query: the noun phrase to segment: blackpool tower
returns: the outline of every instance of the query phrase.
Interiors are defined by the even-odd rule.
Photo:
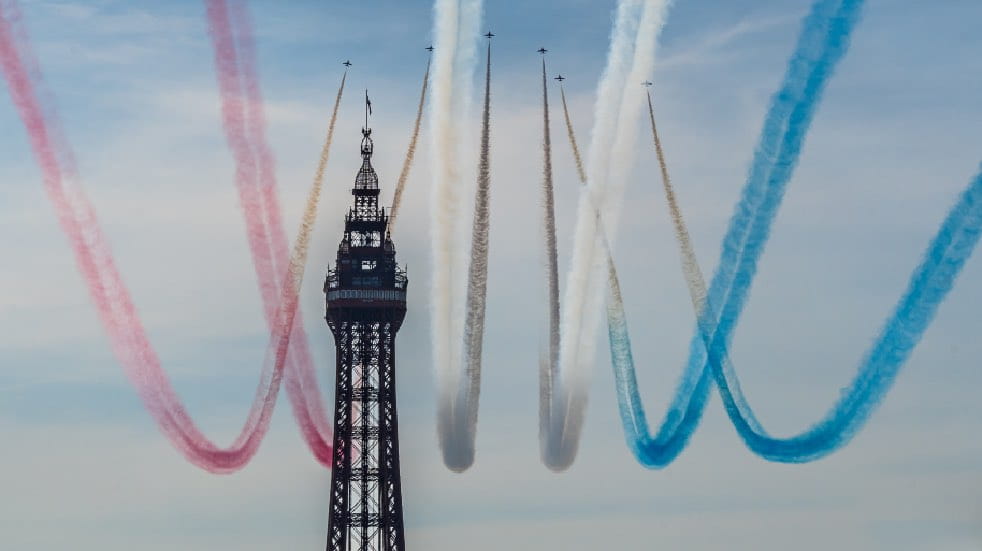
[[[327,306],[326,318],[336,342],[336,382],[333,455],[327,551],[405,551],[404,539],[395,384],[395,336],[405,316],[407,281],[406,272],[396,264],[394,245],[387,230],[388,216],[378,204],[379,192],[378,179],[371,163],[373,144],[367,118],[361,143],[362,164],[353,187],[354,204],[346,216],[343,237],[338,248],[336,264],[328,273],[324,288]]]

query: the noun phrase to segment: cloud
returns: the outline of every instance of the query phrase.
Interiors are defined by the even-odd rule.
[[[796,25],[801,17],[800,13],[789,14],[750,17],[742,19],[730,26],[704,34],[691,40],[678,52],[665,56],[657,63],[657,71],[670,70],[693,65],[716,65],[740,57],[740,47],[746,45],[754,36],[771,30],[775,28]]]

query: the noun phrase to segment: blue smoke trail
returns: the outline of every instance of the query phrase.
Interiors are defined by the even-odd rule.
[[[803,433],[785,440],[768,437],[747,403],[725,353],[750,290],[756,269],[815,111],[828,80],[847,49],[850,36],[858,20],[864,0],[818,0],[805,20],[799,41],[780,90],[773,97],[746,184],[724,241],[719,267],[712,281],[705,311],[698,313],[697,331],[690,345],[690,356],[673,401],[656,435],[651,438],[637,386],[627,326],[616,285],[611,284],[608,312],[608,327],[620,412],[629,446],[641,464],[653,468],[666,466],[682,451],[701,419],[712,382],[718,387],[728,415],[748,448],[767,460],[786,462],[803,462],[818,459],[845,445],[861,427],[892,384],[898,372],[921,337],[976,244],[982,229],[982,173],[969,184],[930,244],[921,265],[913,272],[908,288],[842,396],[821,421]]]

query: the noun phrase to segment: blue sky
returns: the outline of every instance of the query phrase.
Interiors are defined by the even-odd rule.
[[[397,344],[407,538],[411,548],[492,550],[505,545],[526,549],[818,549],[965,550],[982,548],[982,407],[977,398],[982,264],[973,258],[881,408],[849,447],[814,464],[791,466],[764,462],[745,450],[715,400],[689,449],[668,470],[647,471],[636,464],[622,441],[605,344],[600,349],[580,458],[568,473],[556,476],[538,463],[536,365],[541,294],[538,237],[540,114],[537,47],[546,46],[550,71],[564,73],[581,142],[589,135],[594,89],[604,62],[613,0],[489,2],[484,21],[495,33],[491,265],[484,383],[476,465],[462,476],[445,471],[436,448],[433,377],[428,348],[428,139],[423,139],[396,242],[410,275],[410,312]],[[849,54],[829,87],[765,255],[732,352],[746,391],[769,431],[790,435],[817,419],[847,381],[944,214],[980,164],[981,4],[974,0],[870,0]],[[188,464],[160,436],[115,362],[46,198],[15,111],[3,93],[0,103],[0,432],[0,545],[13,549],[173,549],[192,550],[318,548],[325,540],[329,474],[310,458],[284,406],[257,458],[241,473],[216,478]],[[23,2],[26,20],[83,176],[148,330],[178,390],[207,433],[220,442],[231,441],[249,406],[266,342],[261,310],[233,184],[232,158],[225,146],[203,8],[198,2],[40,1]],[[431,5],[426,1],[297,2],[252,1],[262,83],[288,232],[296,226],[344,59],[353,61],[303,293],[304,319],[327,393],[333,381],[333,341],[322,319],[321,277],[334,252],[359,159],[360,89],[369,88],[375,109],[376,165],[385,194],[390,193],[404,152],[430,37]],[[710,273],[766,109],[809,3],[803,0],[677,0],[671,9],[652,79],[659,122],[674,180],[705,273]],[[692,317],[646,131],[642,131],[616,249],[648,410],[660,416],[685,357]],[[557,111],[552,111],[562,260],[568,260],[577,184]]]

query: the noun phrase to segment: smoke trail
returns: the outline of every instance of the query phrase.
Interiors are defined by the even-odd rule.
[[[308,353],[296,361],[287,364],[286,388],[294,414],[305,440],[319,462],[330,467],[332,459],[331,429],[322,402],[312,361]],[[305,208],[300,230],[290,259],[288,272],[291,285],[295,288],[296,294],[300,291],[309,248],[309,239],[315,223],[324,175],[329,158],[339,106],[345,86],[347,70],[345,71],[336,96],[327,132]],[[303,334],[302,328],[297,328],[290,339],[296,339]],[[294,344],[290,350],[307,350],[302,345]],[[299,316],[296,323],[300,323]]]
[[[237,181],[266,318],[271,330],[275,330],[277,301],[281,270],[286,270],[288,249],[279,212],[272,156],[265,139],[265,123],[254,63],[255,57],[247,12],[241,3],[233,3],[230,10],[222,0],[209,0],[206,4],[210,33],[216,57],[216,67],[223,108],[223,121],[227,139],[236,159]],[[329,465],[331,432],[316,385],[316,378],[302,322],[298,320],[293,337],[294,344],[289,359],[287,388],[294,414],[303,435],[315,456],[322,464]]]
[[[462,442],[456,406],[463,378],[459,344],[463,339],[464,312],[465,250],[463,241],[461,159],[465,158],[462,145],[465,141],[467,115],[471,96],[471,79],[477,60],[476,44],[482,4],[481,0],[436,0],[434,16],[434,61],[431,86],[430,114],[432,133],[432,178],[431,199],[433,223],[431,227],[432,265],[431,299],[432,307],[431,330],[436,379],[438,388],[438,435],[446,466],[452,469],[468,464],[467,455],[473,455],[473,440],[465,434]]]
[[[618,277],[611,251],[602,220],[602,215],[595,202],[592,207],[597,226],[601,250],[606,262],[608,295],[613,298],[608,300],[608,309],[614,300],[622,302]],[[557,471],[562,471],[564,467],[551,465],[547,453],[550,449],[550,445],[547,440],[550,436],[548,432],[543,434],[542,427],[550,427],[555,390],[555,386],[548,386],[540,392],[540,445],[544,464]],[[568,138],[577,168],[578,175],[581,185],[586,186],[587,182],[583,168],[579,149],[565,97],[564,88],[560,83],[561,96],[563,103],[563,110]],[[554,225],[554,212],[551,207],[546,214],[546,221],[553,220]],[[555,239],[548,253],[556,255]],[[554,384],[555,375],[550,373],[551,377],[547,381],[550,385]],[[546,378],[545,374],[540,374],[540,384]],[[608,326],[612,315],[608,312]],[[558,295],[556,311],[558,316]],[[543,365],[539,368],[543,370],[547,368]],[[623,312],[623,306],[619,309]]]
[[[598,212],[608,223],[616,221],[625,179],[633,159],[633,145],[636,138],[636,122],[642,99],[637,87],[627,85],[632,80],[639,82],[646,77],[654,61],[656,43],[669,2],[660,0],[621,0],[618,5],[606,67],[598,88],[594,128],[590,147],[588,185],[581,191],[571,265],[567,280],[562,321],[562,338],[557,388],[558,396],[554,396],[545,462],[552,470],[563,470],[571,464],[576,454],[584,415],[595,344],[594,334],[599,324],[599,313],[602,297],[595,286],[604,260],[596,254],[600,237]]]
[[[80,188],[71,184],[76,180],[71,152],[62,136],[56,120],[49,123],[52,111],[42,105],[36,91],[40,82],[40,73],[25,34],[9,16],[13,2],[0,3],[0,62],[15,105],[27,129],[33,151],[42,171],[44,185],[75,254],[76,259],[117,357],[162,431],[190,461],[212,472],[230,472],[242,467],[255,452],[268,427],[288,350],[298,302],[298,289],[312,218],[309,211],[316,208],[316,194],[312,193],[304,219],[305,223],[291,262],[290,285],[283,285],[266,360],[255,400],[249,416],[238,437],[228,449],[218,448],[200,433],[171,388],[141,325],[136,310],[115,266],[105,238],[89,203]],[[243,124],[241,113],[224,104],[224,114],[233,126]],[[243,146],[243,141],[230,139],[236,146]],[[249,172],[243,169],[239,176],[246,176]]]
[[[390,233],[392,232],[398,215],[401,204],[403,194],[410,170],[414,161],[417,144],[429,81],[430,68],[432,59],[428,59],[427,65],[423,80],[415,123],[400,175],[395,190],[392,204],[390,209],[388,227]]]
[[[676,237],[680,250],[681,262],[683,273],[697,319],[702,319],[706,300],[706,286],[679,206],[674,191],[668,172],[667,165],[655,121],[650,91],[647,95],[648,110],[654,144],[659,165],[665,194]]]
[[[543,178],[542,182],[543,202],[543,226],[545,250],[545,273],[547,281],[547,323],[548,343],[544,358],[540,359],[540,391],[539,426],[540,452],[544,458],[551,421],[552,397],[557,373],[560,343],[560,315],[558,258],[552,166],[550,125],[547,80],[545,58],[542,62],[543,123]],[[567,126],[571,133],[572,128],[569,122],[567,112]]]
[[[781,90],[774,96],[743,197],[724,240],[723,255],[709,294],[708,304],[697,326],[697,333],[690,344],[690,358],[676,391],[676,395],[655,438],[649,437],[633,373],[626,370],[627,363],[615,363],[615,375],[618,379],[619,399],[622,417],[632,416],[631,426],[639,428],[637,434],[628,437],[629,443],[642,463],[651,467],[663,466],[675,458],[684,447],[701,418],[708,394],[712,374],[704,366],[707,348],[711,349],[715,331],[707,332],[705,327],[714,327],[720,315],[712,310],[726,299],[736,278],[738,258],[753,226],[768,214],[759,212],[770,171],[789,159],[778,159],[780,144],[796,135],[799,145],[820,97],[820,92],[842,54],[852,27],[858,14],[858,4],[844,6],[852,10],[849,18],[836,17],[841,8],[839,2],[822,0],[815,4],[810,15],[806,17],[798,47],[789,64],[789,71]],[[615,326],[611,325],[612,357],[617,361],[615,342],[620,346],[628,342],[627,335],[614,335]],[[759,429],[759,424],[749,414],[745,419]],[[740,279],[749,283],[749,274],[742,274]]]
[[[464,362],[464,375],[453,398],[454,402],[450,428],[453,444],[444,450],[444,459],[450,469],[458,473],[469,468],[473,462],[480,391],[481,366],[486,306],[490,213],[490,114],[491,48],[488,42],[480,149],[472,234],[471,250],[466,301],[466,313],[461,356]]]
[[[236,169],[236,182],[247,230],[247,237],[263,299],[267,321],[272,323],[278,289],[275,267],[264,220],[262,198],[258,186],[255,157],[247,128],[248,116],[245,107],[239,58],[227,7],[223,0],[206,0],[206,9],[210,36],[213,46],[217,78],[221,98],[223,127],[228,145],[234,157]]]
[[[909,285],[838,402],[811,428],[791,438],[770,438],[750,410],[726,357],[726,349],[749,291],[759,260],[812,118],[828,79],[845,53],[863,4],[862,0],[816,1],[805,23],[781,90],[773,97],[748,180],[726,236],[719,267],[711,285],[707,305],[691,345],[689,362],[673,403],[656,436],[651,438],[637,389],[626,326],[623,318],[610,325],[611,350],[623,423],[629,444],[640,462],[649,467],[663,467],[678,455],[699,422],[711,380],[719,387],[728,415],[750,450],[772,461],[799,462],[815,460],[842,447],[855,435],[884,396],[937,310],[982,234],[982,174],[975,177],[949,213],[911,276]],[[705,319],[717,320],[713,331],[707,335]]]
[[[228,142],[236,158],[238,186],[266,316],[272,332],[275,328],[278,290],[283,283],[279,280],[289,267],[288,244],[283,227],[277,195],[273,156],[265,137],[265,120],[255,64],[255,50],[248,13],[243,3],[234,1],[229,8],[223,0],[208,0],[206,4],[210,33],[216,57],[216,68],[222,99],[224,125]],[[326,466],[331,465],[331,429],[317,384],[315,371],[302,321],[297,319],[291,339],[293,343],[287,363],[287,391],[294,414],[305,440],[317,459]]]
[[[578,176],[581,184],[586,186],[587,180],[581,155],[577,143],[568,108],[564,87],[560,84],[561,95],[564,115],[568,136],[571,147],[573,153]]]
[[[275,182],[271,182],[272,174],[272,158],[263,142],[264,122],[253,63],[254,54],[247,16],[241,3],[233,3],[231,10],[224,0],[206,0],[205,5],[210,37],[215,57],[216,74],[221,98],[223,128],[236,165],[236,182],[247,230],[247,235],[263,303],[265,317],[271,331],[275,332],[280,322],[277,316],[278,300],[280,292],[280,272],[275,260],[285,255],[286,245],[274,246],[268,220],[267,207],[271,200],[275,200]],[[297,418],[300,426],[306,425]],[[260,151],[267,151],[265,157]]]
[[[24,37],[23,30],[12,31],[17,21],[8,20],[5,6],[0,5],[0,60],[12,99],[29,135],[31,146],[42,172],[45,189],[74,250],[77,262],[96,302],[102,323],[112,331],[110,335],[117,357],[131,368],[133,362],[152,355],[152,351],[131,349],[130,345],[139,342],[142,332],[138,320],[126,319],[133,307],[114,267],[102,254],[105,241],[98,226],[81,224],[66,190],[66,181],[57,150],[60,140],[52,138],[51,133],[57,130],[55,126],[49,127],[44,119],[45,109],[41,107],[32,77],[26,67],[34,66],[33,61],[23,62],[22,58],[34,59],[26,42],[14,43],[12,39]],[[160,374],[138,368],[128,370],[128,374],[161,427],[190,458],[218,469],[228,465],[221,460],[235,458],[214,453],[214,448],[203,447],[190,454],[188,436],[175,434],[186,417],[185,411],[167,408],[163,400],[174,391],[168,387],[159,389]],[[240,456],[249,451],[250,441],[239,437],[230,456]],[[73,198],[77,202],[85,199],[78,189]]]

